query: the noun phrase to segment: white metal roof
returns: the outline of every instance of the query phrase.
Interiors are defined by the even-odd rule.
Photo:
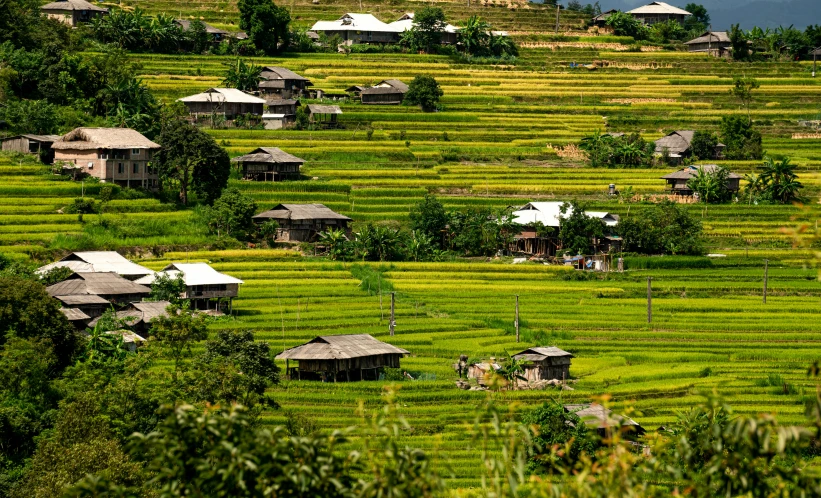
[[[561,219],[569,215],[572,211],[562,214],[560,209],[565,202],[530,202],[524,206],[519,210],[512,212],[514,222],[523,225],[529,225],[540,221],[544,226],[553,227],[559,227]],[[618,223],[618,218],[608,212],[585,211],[586,216],[602,219],[606,226],[616,226]]]
[[[365,31],[378,32],[401,33],[404,29],[384,23],[371,14],[353,13],[346,13],[338,19],[333,21],[317,21],[310,30],[315,31]]]
[[[54,268],[61,267],[66,267],[77,273],[89,273],[112,272],[124,276],[133,276],[148,275],[153,272],[149,269],[137,264],[133,263],[115,251],[88,251],[86,252],[74,252],[63,258],[60,261],[43,266],[37,269],[36,272],[41,275],[46,273]]]
[[[163,273],[174,279],[181,274],[187,287],[199,285],[243,284],[242,280],[230,276],[219,272],[215,270],[206,263],[172,263],[164,268],[161,272],[153,273],[138,280],[136,282],[143,285],[151,285],[154,281],[159,273]]]
[[[221,103],[225,102],[232,103],[265,104],[265,100],[246,93],[237,89],[229,88],[210,88],[204,92],[186,97],[178,99],[178,101],[185,102],[216,102]]]
[[[691,13],[687,11],[660,1],[656,1],[626,12],[629,14],[673,14],[689,16]]]
[[[414,12],[410,12],[403,15],[400,19],[389,24],[389,26],[395,28],[400,32],[409,31],[415,25],[414,20]],[[454,26],[446,23],[443,29],[443,32],[452,33],[457,33],[460,28]]]

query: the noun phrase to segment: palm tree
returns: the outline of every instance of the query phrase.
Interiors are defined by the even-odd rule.
[[[235,62],[225,63],[226,69],[225,77],[223,81],[224,85],[244,91],[252,90],[256,89],[259,83],[263,78],[261,77],[262,67],[252,64],[247,64],[241,59],[237,58]]]
[[[597,129],[593,135],[583,138],[580,144],[580,148],[588,153],[593,167],[598,167],[602,165],[607,161],[613,141],[613,136],[609,134],[603,134]]]
[[[473,55],[478,54],[487,43],[490,27],[487,23],[476,15],[470,17],[465,26],[459,30],[458,37],[459,43],[461,43],[466,53]]]
[[[334,260],[344,257],[348,240],[343,229],[334,230],[332,228],[327,231],[319,233],[318,243],[323,246],[327,247],[329,257]]]
[[[748,205],[750,205],[752,201],[753,196],[761,193],[762,186],[761,177],[753,173],[744,175],[744,179],[745,183],[744,192],[748,197]]]
[[[779,161],[775,161],[769,156],[764,159],[763,170],[759,178],[765,195],[774,201],[782,203],[789,203],[798,199],[798,192],[803,187],[802,183],[798,181],[795,172],[795,166],[790,163],[790,159],[786,157]]]

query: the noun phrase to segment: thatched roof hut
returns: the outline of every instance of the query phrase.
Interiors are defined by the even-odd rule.
[[[574,356],[570,353],[555,347],[531,347],[512,356],[514,359],[527,362],[524,367],[524,376],[528,381],[549,380],[557,379],[563,381],[569,379],[569,369],[571,364],[571,360]]]
[[[700,169],[711,175],[719,166],[714,164],[708,164],[706,165],[693,165],[669,174],[663,176],[662,179],[666,180],[668,189],[673,193],[679,195],[688,196],[693,195],[693,192],[687,184],[690,179],[697,175]],[[733,192],[737,192],[740,188],[740,181],[742,177],[735,173],[730,172],[728,176],[726,188]]]
[[[279,204],[272,209],[261,213],[253,217],[255,222],[260,223],[270,220],[275,220],[279,225],[276,238],[281,241],[311,241],[315,239],[317,233],[331,229],[348,231],[349,224],[352,220],[348,217],[335,212],[321,204]]]
[[[257,181],[279,181],[291,178],[298,178],[300,169],[305,160],[287,153],[276,147],[260,147],[242,156],[236,157],[230,160],[240,165],[243,179]]]
[[[81,23],[89,22],[95,17],[108,14],[109,12],[107,8],[99,7],[85,0],[60,0],[48,3],[40,7],[41,11],[49,18],[58,20],[74,27]]]
[[[314,379],[326,381],[350,380],[377,380],[382,368],[400,368],[400,358],[410,353],[408,351],[380,341],[367,334],[324,336],[318,337],[302,345],[288,349],[276,356],[277,359],[294,360],[298,362],[297,377],[301,379]]]

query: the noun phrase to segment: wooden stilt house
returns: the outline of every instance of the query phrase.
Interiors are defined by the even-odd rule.
[[[526,362],[524,369],[524,376],[528,381],[549,380],[565,380],[569,378],[569,370],[573,356],[572,354],[555,347],[533,347],[525,350],[512,356],[514,359]]]
[[[367,334],[323,336],[314,339],[305,344],[288,349],[276,356],[277,359],[286,360],[286,372],[289,377],[301,380],[320,380],[325,382],[369,380],[377,380],[384,368],[400,368],[400,357],[409,354],[408,351],[380,341]],[[299,364],[295,369],[290,366],[290,360],[294,360]]]

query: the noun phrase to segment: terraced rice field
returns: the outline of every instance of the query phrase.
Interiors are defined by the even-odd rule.
[[[597,394],[612,393],[618,407],[634,399],[641,423],[650,429],[669,422],[675,413],[716,390],[742,413],[775,412],[785,423],[803,423],[801,396],[811,388],[804,369],[820,355],[821,293],[814,250],[800,245],[812,243],[821,213],[821,138],[792,139],[793,135],[813,132],[797,122],[821,116],[821,87],[804,63],[733,64],[689,53],[616,51],[613,44],[630,45],[614,37],[549,36],[555,22],[552,12],[440,1],[453,22],[477,12],[499,29],[508,29],[524,48],[515,65],[471,65],[441,56],[394,54],[347,55],[320,54],[254,59],[256,64],[281,65],[310,77],[316,87],[335,94],[352,85],[430,73],[444,86],[443,111],[429,115],[407,107],[379,107],[341,101],[343,130],[208,130],[234,157],[259,146],[274,146],[306,159],[303,181],[272,184],[231,181],[267,209],[280,202],[320,202],[362,223],[372,221],[406,222],[410,208],[428,192],[435,192],[449,208],[514,206],[533,200],[585,199],[598,209],[629,216],[648,206],[640,202],[620,203],[604,195],[608,184],[633,188],[638,197],[662,193],[667,169],[595,169],[557,153],[594,131],[639,131],[649,141],[672,129],[716,129],[722,116],[748,113],[727,93],[734,74],[755,74],[761,83],[749,112],[763,134],[767,153],[794,158],[809,201],[806,206],[755,206],[743,201],[719,206],[686,206],[703,218],[708,251],[726,254],[709,268],[682,270],[635,270],[594,281],[566,280],[567,268],[496,261],[391,264],[380,267],[385,283],[397,292],[397,335],[390,341],[414,353],[402,366],[431,380],[403,382],[399,402],[413,429],[408,441],[432,452],[453,473],[452,487],[476,486],[479,464],[465,428],[472,408],[487,394],[456,390],[451,365],[458,355],[499,356],[539,342],[573,351],[574,391],[512,392],[497,395],[501,402],[528,406],[552,398],[582,402]],[[158,238],[135,233],[105,241],[106,247],[136,252],[147,266],[158,269],[170,261],[203,261],[246,281],[235,304],[236,318],[214,323],[211,328],[251,328],[278,350],[323,334],[368,333],[387,340],[388,297],[361,286],[348,263],[336,263],[279,250],[196,251],[209,241],[206,235],[179,232],[193,214],[149,199],[108,203],[104,220],[148,220],[171,229]],[[100,186],[57,180],[43,167],[0,156],[0,252],[35,258],[54,257],[70,238],[85,231],[77,216],[60,212],[78,196],[96,196]],[[325,428],[353,424],[358,400],[377,408],[384,383],[327,384],[289,381],[271,391],[284,407],[309,415]],[[136,55],[143,80],[166,102],[219,85],[226,58]],[[237,18],[235,2],[168,3],[161,0],[128,1],[151,12],[181,12],[229,29]],[[360,9],[353,1],[331,0],[315,4],[301,0],[291,3],[292,16],[300,26]],[[362,8],[390,21],[409,7],[403,2],[391,2]],[[517,345],[512,334],[513,296],[519,294],[525,342]],[[770,259],[769,303],[761,302],[762,260]],[[646,324],[646,277],[653,277],[654,321]],[[755,171],[755,162],[724,161],[738,174]],[[581,17],[562,14],[562,32],[577,28]],[[570,69],[569,64],[598,62],[598,70]],[[281,422],[282,412],[271,412],[266,420]],[[147,256],[171,248],[177,252]]]

